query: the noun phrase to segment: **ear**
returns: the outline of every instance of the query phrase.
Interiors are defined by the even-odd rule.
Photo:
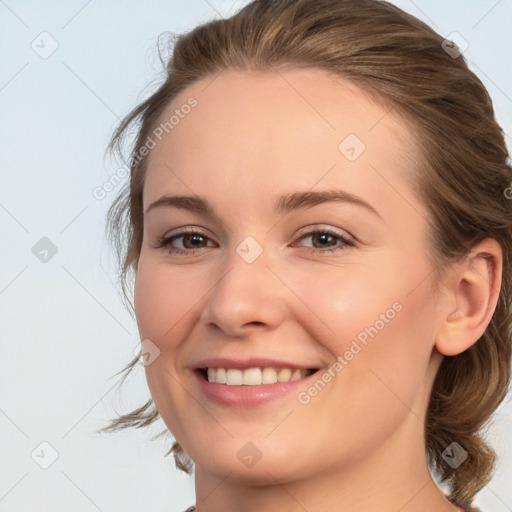
[[[496,308],[501,286],[503,260],[501,247],[495,239],[486,239],[473,248],[464,260],[456,265],[455,270],[451,273],[447,284],[449,297],[447,304],[442,311],[443,315],[440,328],[437,335],[435,346],[438,351],[447,356],[457,355],[471,346],[481,337],[488,325]]]

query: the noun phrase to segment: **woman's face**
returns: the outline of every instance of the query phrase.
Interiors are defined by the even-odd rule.
[[[374,457],[388,457],[392,464],[411,458],[424,461],[423,422],[432,382],[441,359],[434,346],[440,319],[426,237],[426,208],[416,200],[407,181],[420,159],[405,123],[368,99],[355,85],[315,69],[289,69],[276,72],[226,72],[191,85],[171,103],[161,121],[173,120],[153,138],[143,196],[144,234],[136,280],[135,303],[138,326],[148,356],[146,370],[150,391],[164,421],[201,472],[284,482],[326,470],[337,471],[358,466]],[[167,238],[167,247],[157,247],[161,238]],[[153,204],[164,196],[174,199]]]

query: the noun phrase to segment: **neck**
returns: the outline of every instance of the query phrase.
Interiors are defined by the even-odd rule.
[[[224,474],[214,473],[196,465],[195,475],[197,512],[283,512],[317,512],[329,510],[340,512],[398,512],[461,512],[459,508],[450,502],[432,479],[425,458],[425,445],[417,440],[423,438],[423,423],[412,413],[403,426],[403,432],[398,432],[377,450],[370,450],[348,465],[325,468],[320,472],[298,479],[292,479],[286,472],[286,467],[260,468],[259,479],[238,476],[234,471],[228,471]]]

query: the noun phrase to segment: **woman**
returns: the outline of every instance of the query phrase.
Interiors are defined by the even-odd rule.
[[[131,184],[111,207],[108,224],[121,257],[123,283],[129,272],[136,274],[134,304],[151,401],[114,421],[105,430],[147,426],[161,416],[176,440],[171,449],[178,467],[190,473],[194,462],[197,511],[398,511],[409,512],[473,510],[472,498],[490,480],[496,457],[481,432],[506,394],[510,376],[512,308],[512,202],[508,197],[512,176],[502,130],[496,122],[490,97],[479,79],[469,70],[458,48],[420,21],[386,2],[371,0],[255,0],[229,19],[209,22],[176,39],[164,84],[122,122],[111,143],[118,148],[134,122],[140,122],[130,157]],[[137,364],[138,356],[124,369],[127,373]]]

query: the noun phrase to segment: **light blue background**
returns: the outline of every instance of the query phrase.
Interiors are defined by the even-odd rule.
[[[92,194],[119,166],[103,159],[103,151],[116,122],[149,92],[160,71],[156,50],[157,35],[166,31],[179,33],[218,15],[227,16],[247,2],[208,0],[134,2],[130,1],[53,1],[49,2],[0,0],[0,171],[0,226],[2,237],[0,292],[2,356],[0,360],[0,432],[1,446],[0,511],[12,512],[103,511],[181,511],[194,502],[193,479],[174,469],[173,458],[163,458],[166,448],[163,440],[150,440],[163,426],[107,436],[93,434],[116,410],[125,412],[145,402],[149,395],[143,369],[137,370],[120,393],[113,375],[130,360],[139,341],[135,322],[121,304],[116,288],[114,260],[104,236],[105,213],[118,188],[99,201]],[[399,0],[392,2],[430,24],[444,37],[456,30],[470,43],[464,56],[488,88],[510,149],[512,126],[512,77],[510,64],[512,0],[472,0]],[[512,402],[501,408],[490,436],[501,458],[497,475],[476,500],[485,512],[512,511]],[[44,440],[58,451],[58,459],[47,469],[42,469],[31,459],[31,452]],[[59,43],[57,51],[44,60],[31,47],[31,42],[45,30]],[[59,250],[47,263],[40,262],[31,251],[41,237],[48,237]]]

